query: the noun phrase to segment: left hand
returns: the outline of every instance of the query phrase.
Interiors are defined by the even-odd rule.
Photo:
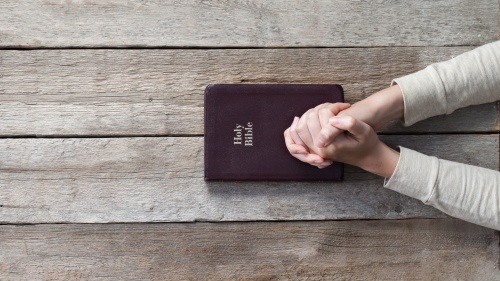
[[[319,105],[303,114],[301,118],[295,117],[292,124],[284,133],[286,145],[291,155],[302,161],[318,167],[319,168],[323,168],[332,164],[332,161],[324,158],[323,150],[317,147],[318,139],[321,131],[339,130],[329,124],[329,119],[344,110],[350,107],[350,104],[344,103],[325,103]]]

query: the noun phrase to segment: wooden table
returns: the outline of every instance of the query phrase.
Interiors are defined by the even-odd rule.
[[[389,85],[391,79],[420,70],[431,63],[442,61],[499,38],[499,4],[497,0],[387,1],[268,1],[260,0],[234,1],[2,0],[0,4],[0,280],[73,280],[288,279],[319,280],[378,279],[382,280],[425,279],[500,280],[498,232],[451,218],[415,200],[382,188],[383,179],[347,166],[344,183],[273,182],[205,183],[203,179],[203,90],[208,83],[339,83],[344,86],[347,101],[353,103]],[[499,168],[499,107],[497,103],[471,107],[406,128],[394,122],[380,131],[381,138],[392,146],[401,145],[443,158],[493,169]]]

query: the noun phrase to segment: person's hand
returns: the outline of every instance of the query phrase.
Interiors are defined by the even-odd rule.
[[[323,148],[318,148],[317,153],[325,159],[341,162],[359,167],[369,172],[388,178],[393,174],[399,159],[399,153],[390,148],[378,139],[377,135],[371,126],[361,121],[349,116],[337,116],[330,119],[330,124],[340,130],[345,130],[345,133],[338,135],[334,142]],[[309,142],[304,144],[311,145]]]
[[[317,142],[317,138],[320,131],[324,128],[333,128],[329,123],[329,118],[350,107],[350,105],[345,103],[325,103],[320,105],[319,105],[303,114],[301,118],[295,117],[292,124],[284,133],[285,141],[287,148],[292,156],[302,161],[321,168],[331,165],[332,161],[324,159],[324,158],[317,154],[313,142]]]
[[[402,119],[404,114],[404,102],[401,89],[397,84],[380,91],[372,95],[367,98],[356,103],[349,108],[337,114],[340,116],[350,116],[368,124],[376,131],[392,120]],[[323,129],[317,137],[315,145],[321,148],[330,144],[342,131],[336,128],[332,127]],[[299,126],[299,135],[303,134],[300,130]],[[309,120],[306,121],[309,125]]]
[[[341,116],[350,116],[368,124],[376,130],[382,127],[391,120],[402,119],[404,111],[404,104],[402,92],[398,84],[378,92],[365,99],[358,102],[351,106],[341,110],[334,114],[331,111],[319,110],[327,104],[323,104],[312,109],[307,112],[290,127],[289,134],[294,144],[298,144],[302,146],[291,146],[287,144],[292,142],[286,142],[291,154],[300,160],[309,164],[322,168],[327,166],[332,163],[319,155],[314,155],[314,151],[322,151],[318,148],[322,148],[333,142],[336,137],[344,131],[333,126],[324,126],[325,122],[326,116],[332,117],[336,115]],[[308,148],[301,139],[303,138],[314,145]],[[318,126],[315,126],[317,120],[321,120],[321,130],[317,130]],[[333,104],[328,105],[333,106]]]
[[[330,124],[335,127],[347,131],[337,136],[334,142],[323,148],[322,154],[325,158],[356,166],[367,171],[387,178],[391,177],[395,169],[399,159],[399,153],[390,148],[378,139],[377,135],[371,126],[361,121],[348,116],[338,116],[330,119]]]

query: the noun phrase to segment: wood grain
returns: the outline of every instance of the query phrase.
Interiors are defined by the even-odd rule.
[[[0,27],[0,46],[14,48],[65,47],[278,47],[401,46],[427,46],[480,45],[498,38],[498,0],[469,1],[465,0],[422,1],[372,1],[364,2],[316,0],[304,5],[303,1],[269,1],[261,0],[239,1],[164,1],[160,0],[144,1],[139,0],[127,1],[108,0],[76,1],[44,0],[5,0],[0,5],[1,22]]]
[[[383,188],[383,179],[372,175],[359,169],[347,166],[344,183],[284,182],[203,182],[203,137],[169,137],[165,138],[92,138],[60,139],[0,139],[0,223],[52,223],[161,222],[219,221],[288,220],[363,219],[442,218],[444,214],[418,201]],[[498,135],[475,135],[460,135],[384,136],[381,138],[391,146],[400,145],[446,159],[494,169],[498,169]]]
[[[491,230],[456,220],[448,219],[425,219],[420,220],[378,221],[358,221],[223,223],[116,224],[22,225],[0,225],[0,278],[8,280],[110,280],[346,280],[500,280],[500,272],[496,262],[499,256],[497,235]]]
[[[190,50],[64,50],[0,51],[0,136],[139,136],[150,135],[203,134],[203,90],[209,83],[338,83],[344,86],[347,102],[353,103],[389,85],[391,79],[420,70],[432,63],[446,60],[467,51],[473,47],[451,47],[447,48],[352,48],[312,49],[244,49]],[[396,123],[382,130],[387,133],[400,132],[494,132],[499,131],[497,105],[493,103],[460,110],[451,115],[424,121],[407,129]]]

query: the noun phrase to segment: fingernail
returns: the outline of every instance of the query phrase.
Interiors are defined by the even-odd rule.
[[[313,163],[318,164],[319,164],[323,163],[323,161],[319,160],[314,160]]]

